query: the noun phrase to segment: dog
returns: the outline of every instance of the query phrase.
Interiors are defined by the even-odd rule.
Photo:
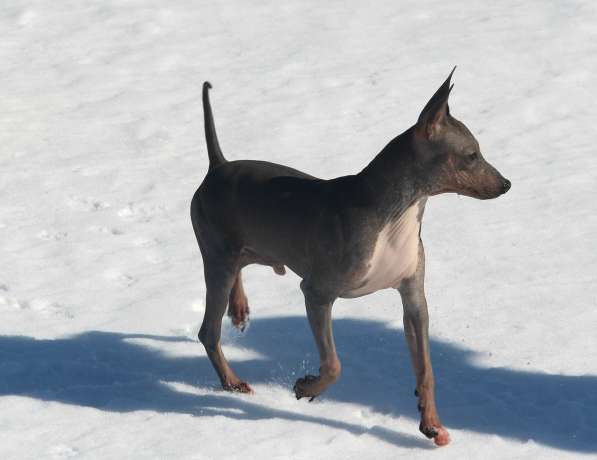
[[[243,329],[249,314],[247,298],[243,290],[241,269],[250,264],[270,265],[276,273],[283,275],[287,266],[302,279],[300,287],[304,295],[308,320],[319,352],[320,362],[319,376],[308,375],[295,381],[294,391],[297,398],[315,398],[340,377],[341,365],[336,353],[332,328],[332,305],[337,298],[357,298],[385,288],[396,288],[402,298],[404,329],[416,378],[416,395],[421,416],[419,431],[439,445],[448,444],[450,439],[437,414],[428,333],[428,312],[424,289],[425,257],[421,234],[421,222],[428,197],[444,193],[455,193],[481,199],[493,199],[507,192],[512,185],[481,154],[479,144],[466,126],[451,115],[448,104],[454,69],[427,103],[413,126],[395,138],[359,173],[327,180],[320,179],[283,165],[254,160],[226,161],[219,146],[209,96],[210,82],[203,84],[204,123],[209,162],[209,171],[191,201],[191,220],[203,259],[206,288],[206,307],[199,338],[225,390],[250,393],[252,388],[234,373],[223,354],[220,342],[222,321],[227,305],[234,324]]]

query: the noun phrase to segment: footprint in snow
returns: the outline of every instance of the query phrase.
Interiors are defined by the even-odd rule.
[[[46,299],[33,299],[31,301],[8,296],[0,296],[0,310],[11,311],[29,311],[38,314],[43,317],[48,317],[57,316],[67,318],[73,318],[74,316],[70,309],[59,303]]]
[[[140,222],[149,222],[155,217],[165,212],[165,207],[162,205],[155,205],[132,203],[130,203],[126,206],[118,211],[118,216],[125,221]]]
[[[164,262],[164,258],[157,254],[150,254],[146,256],[145,255],[145,260],[150,263],[155,265],[160,264]]]
[[[28,303],[28,307],[30,310],[40,314],[46,317],[54,316],[58,316],[68,318],[73,318],[74,316],[72,312],[68,308],[61,304],[47,299],[34,299]]]
[[[154,238],[144,237],[139,237],[133,241],[133,244],[138,247],[150,247],[159,244],[158,240]]]
[[[71,209],[81,211],[94,212],[111,207],[108,203],[93,198],[87,197],[83,197],[76,195],[71,195],[68,200],[67,204]]]
[[[105,270],[104,275],[105,279],[114,282],[119,285],[123,287],[129,287],[137,282],[137,279],[132,276],[122,272],[116,269]]]
[[[36,11],[30,9],[26,9],[21,12],[18,16],[17,22],[19,26],[24,27],[28,27],[34,25],[37,20],[39,16]]]
[[[0,310],[4,311],[19,310],[24,310],[29,308],[29,305],[27,301],[21,300],[11,296],[0,296]]]
[[[90,226],[89,228],[88,226],[88,231],[107,234],[116,235],[122,235],[124,232],[116,228],[110,228],[103,226]]]
[[[37,237],[42,240],[47,241],[58,241],[67,238],[68,234],[67,232],[62,232],[47,230],[43,230],[37,234]]]
[[[60,459],[73,458],[79,456],[79,451],[75,448],[71,447],[67,445],[59,444],[60,445],[55,445],[50,448],[49,451],[50,458],[56,459]]]

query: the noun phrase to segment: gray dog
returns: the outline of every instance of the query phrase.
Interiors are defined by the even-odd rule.
[[[227,307],[235,325],[242,328],[248,318],[248,305],[241,278],[241,268],[254,263],[271,266],[279,274],[284,274],[286,265],[303,279],[300,286],[304,295],[308,318],[320,356],[319,376],[308,375],[297,380],[294,387],[296,397],[315,398],[340,376],[341,366],[335,349],[331,319],[332,305],[337,298],[356,298],[385,288],[396,288],[400,293],[404,309],[404,328],[416,377],[416,394],[421,415],[420,431],[439,445],[447,445],[450,436],[437,415],[434,397],[434,381],[428,341],[428,313],[424,289],[425,258],[421,237],[421,222],[427,198],[442,193],[456,193],[480,199],[496,198],[509,190],[511,183],[483,158],[478,142],[464,124],[451,116],[448,105],[453,70],[422,111],[416,124],[394,139],[358,174],[323,180],[288,167],[268,162],[247,160],[228,162],[223,156],[217,139],[208,93],[211,86],[207,81],[202,88],[209,167],[207,175],[192,199],[191,214],[193,228],[203,257],[206,288],[206,309],[199,336],[224,388],[229,391],[252,392],[250,386],[236,376],[223,354],[220,343],[222,319]]]

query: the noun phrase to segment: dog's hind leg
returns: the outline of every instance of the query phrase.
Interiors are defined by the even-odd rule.
[[[296,398],[309,397],[313,400],[317,396],[323,392],[328,386],[336,381],[340,374],[341,370],[340,362],[336,353],[332,329],[332,323],[331,316],[332,306],[335,299],[319,295],[304,280],[300,285],[305,297],[306,307],[308,318],[320,356],[320,376],[307,375],[297,380],[294,387]]]
[[[239,270],[234,280],[234,283],[231,289],[229,297],[228,315],[231,319],[234,326],[243,331],[248,323],[249,315],[249,311],[248,300],[244,291],[243,287],[241,270]]]
[[[221,258],[214,260],[204,259],[204,264],[206,288],[206,300],[205,313],[199,334],[199,339],[205,347],[208,356],[220,379],[222,385],[225,390],[246,393],[252,392],[250,386],[238,378],[230,367],[221,349],[221,325],[231,291],[239,270],[237,261],[226,261]]]

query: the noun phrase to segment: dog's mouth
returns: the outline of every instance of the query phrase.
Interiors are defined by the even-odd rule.
[[[459,195],[460,195],[482,200],[488,200],[497,198],[507,192],[500,190],[499,191],[489,190],[480,190],[469,188],[463,189],[453,191]]]

